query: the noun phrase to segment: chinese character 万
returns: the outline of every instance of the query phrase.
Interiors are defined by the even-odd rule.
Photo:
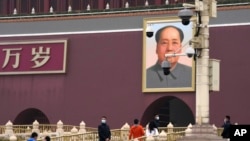
[[[23,49],[21,48],[10,48],[6,49],[1,49],[6,52],[5,55],[6,53],[4,63],[2,67],[3,68],[5,68],[9,62],[10,58],[11,57],[15,57],[15,63],[11,66],[16,69],[17,68],[19,67],[20,59],[20,53],[19,52],[13,53],[13,51],[19,51]]]

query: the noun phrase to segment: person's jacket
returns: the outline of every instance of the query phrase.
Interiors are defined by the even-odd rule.
[[[143,127],[140,125],[133,125],[130,129],[129,139],[132,140],[130,139],[134,139],[145,135],[145,133]]]
[[[98,126],[98,129],[99,141],[104,141],[108,138],[111,139],[111,134],[109,126],[106,124],[102,123],[102,124]]]
[[[34,138],[31,138],[27,139],[27,141],[36,141],[36,139]]]
[[[225,122],[222,126],[223,128],[223,132],[221,134],[222,137],[225,138],[230,138],[230,125],[231,125],[230,121]]]

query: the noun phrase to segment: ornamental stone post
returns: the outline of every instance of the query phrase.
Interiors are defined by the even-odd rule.
[[[174,127],[172,123],[170,122],[167,126],[167,132],[169,133],[173,133],[173,129]]]
[[[11,121],[10,120],[6,123],[5,128],[6,126],[5,133],[7,136],[12,136],[14,134],[13,131],[13,125]]]
[[[63,123],[60,119],[57,123],[57,127],[56,132],[58,136],[62,136],[64,134]]]
[[[167,134],[163,129],[159,135],[159,141],[166,141],[167,139]]]
[[[152,136],[148,136],[146,139],[146,141],[155,141],[154,137]]]
[[[17,141],[17,137],[15,135],[11,135],[9,139],[11,141]]]
[[[80,134],[85,133],[86,133],[86,125],[84,121],[83,120],[80,124],[80,128],[78,133],[82,133]]]
[[[38,135],[40,132],[39,127],[39,123],[36,119],[33,123],[33,127],[32,132],[36,132]]]
[[[129,135],[130,125],[127,123],[126,123],[122,126],[121,131],[121,140],[126,141],[124,140],[129,140]]]

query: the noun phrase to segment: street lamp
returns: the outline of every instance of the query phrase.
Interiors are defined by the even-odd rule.
[[[195,5],[189,4],[184,3],[183,5],[186,9],[179,11],[178,15],[182,20],[182,22],[185,26],[188,22],[191,17],[192,10],[186,8],[194,8],[195,8],[195,12],[197,13],[197,30],[194,38],[193,39],[195,45],[194,46],[195,49],[200,51],[201,55],[196,59],[197,63],[196,69],[196,123],[201,124],[208,124],[209,122],[209,26],[208,28],[209,22],[209,18],[212,17],[216,17],[216,1],[214,0],[205,0],[201,1],[199,0],[195,0]]]
[[[216,4],[217,4],[216,0],[195,0],[195,5],[184,3],[183,5],[185,9],[179,11],[178,15],[182,20],[183,25],[188,25],[189,21],[192,16],[192,10],[186,8],[193,8],[197,16],[196,34],[191,41],[196,52],[199,51],[199,56],[196,55],[196,112],[196,125],[193,125],[192,132],[180,141],[191,140],[196,141],[200,140],[205,141],[210,141],[214,140],[218,141],[223,139],[219,137],[214,131],[212,126],[209,123],[209,89],[210,85],[209,76],[209,21],[210,17],[217,17],[217,8]]]

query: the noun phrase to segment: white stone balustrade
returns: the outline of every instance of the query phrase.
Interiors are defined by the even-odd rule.
[[[80,124],[80,128],[78,133],[80,134],[85,133],[86,133],[86,125],[84,121],[83,120]]]
[[[17,137],[15,135],[11,135],[9,139],[11,141],[17,141]]]
[[[13,125],[11,121],[9,120],[5,125],[6,129],[5,130],[5,135],[10,137],[10,136],[14,135],[13,130]]]
[[[155,138],[152,136],[148,136],[146,139],[146,141],[155,141]]]
[[[129,140],[129,135],[130,125],[127,123],[126,123],[122,126],[121,131],[121,136],[122,140]]]
[[[31,134],[33,132],[37,132],[38,134],[38,140],[41,141],[45,136],[49,136],[53,138],[63,139],[65,135],[66,136],[69,137],[70,135],[69,141],[74,141],[78,140],[85,141],[92,141],[97,139],[98,137],[97,129],[93,129],[89,132],[87,132],[86,125],[84,121],[80,121],[80,126],[71,126],[72,130],[68,130],[67,126],[64,127],[64,123],[60,120],[57,122],[56,129],[53,130],[53,125],[48,128],[44,128],[41,124],[39,129],[39,121],[35,120],[32,125],[32,129],[30,128],[31,126],[27,126],[25,130],[21,130],[24,133],[20,133],[20,130],[17,130],[16,130],[11,121],[8,121],[5,126],[5,130],[0,135],[0,139],[2,138],[6,140],[14,141],[18,141],[17,140],[16,138],[20,139],[21,138],[26,140]],[[145,140],[148,141],[165,141],[168,139],[176,139],[177,135],[179,137],[184,135],[183,130],[179,131],[183,133],[183,135],[179,134],[179,135],[172,134],[170,133],[178,132],[180,132],[176,130],[175,132],[173,124],[170,122],[165,129],[162,128],[159,135],[158,136],[154,136],[146,137]],[[120,130],[112,130],[111,128],[112,136],[112,140],[118,140],[127,141],[129,140],[129,136],[130,126],[127,122],[121,128]],[[190,135],[192,130],[192,124],[189,124],[185,130],[186,137]],[[218,131],[217,130],[217,127],[213,124],[214,132]],[[136,139],[133,140],[136,141]],[[15,126],[18,127],[20,126]],[[95,132],[90,132],[93,131]]]
[[[35,132],[39,134],[40,132],[39,127],[39,123],[36,119],[33,123],[33,127],[32,132]]]
[[[174,127],[172,123],[170,122],[167,126],[167,132],[169,133],[173,133],[173,129]]]
[[[71,134],[77,134],[78,133],[78,129],[74,126],[71,130]]]
[[[167,139],[167,134],[163,129],[159,135],[159,141],[166,141]]]
[[[63,123],[60,119],[57,123],[57,129],[56,130],[57,136],[62,136],[64,134]]]
[[[190,123],[187,127],[187,129],[185,131],[186,136],[190,136],[192,132],[192,124]]]

